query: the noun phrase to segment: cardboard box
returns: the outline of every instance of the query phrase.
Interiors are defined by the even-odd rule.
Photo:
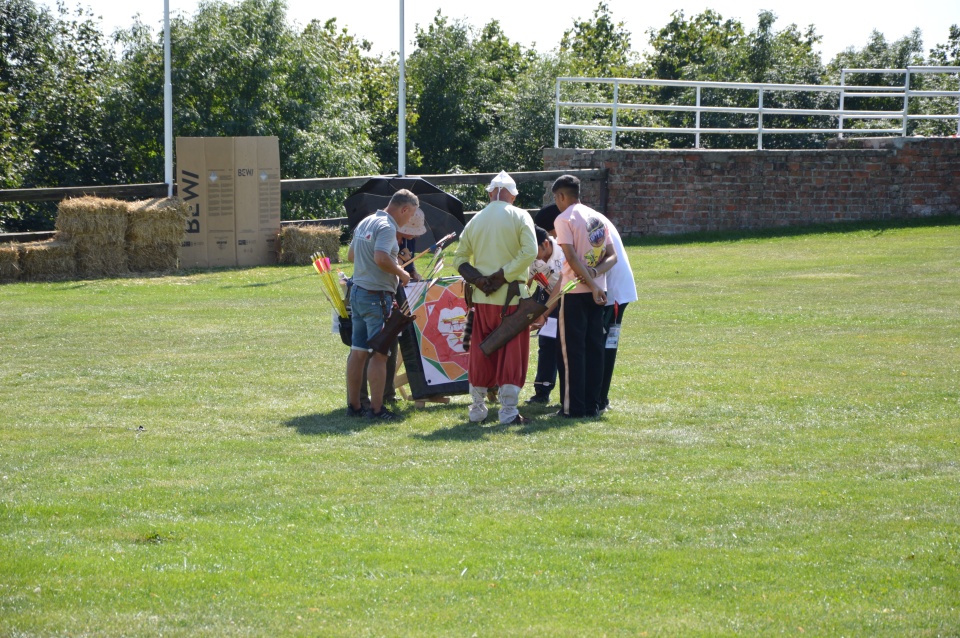
[[[176,145],[178,194],[187,205],[188,215],[181,255],[181,268],[208,267],[207,236],[205,158],[203,138],[177,138]]]
[[[261,243],[261,258],[266,260],[260,263],[272,264],[277,262],[279,247],[279,234],[281,230],[281,188],[280,161],[278,137],[258,137],[258,178],[260,182],[259,203],[259,231]]]
[[[260,184],[258,167],[258,147],[257,138],[244,137],[234,139],[235,183],[235,214],[236,250],[237,265],[242,266],[258,265],[265,262],[265,258],[261,256],[262,248],[259,244],[260,237],[259,226],[259,204]]]
[[[223,267],[233,267],[237,266],[237,257],[235,243],[235,237],[236,235],[234,231],[208,231],[207,237],[208,241],[208,266],[212,268]]]
[[[188,223],[188,237],[184,242],[184,265],[195,267],[222,267],[264,265],[276,262],[280,227],[280,167],[278,137],[217,138],[177,138],[178,167],[184,167],[178,174],[180,194],[187,202],[191,217]]]

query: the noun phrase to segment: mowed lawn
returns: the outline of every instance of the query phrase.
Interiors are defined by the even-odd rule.
[[[330,308],[310,267],[277,267],[192,273],[176,277],[0,285],[0,636],[673,636],[678,635],[959,636],[960,622],[960,225],[955,219],[920,225],[846,227],[795,234],[638,242],[628,247],[642,299],[628,308],[609,414],[598,420],[562,421],[537,408],[528,427],[468,424],[465,397],[419,410],[404,405],[401,422],[375,423],[343,418],[345,348],[330,331]]]

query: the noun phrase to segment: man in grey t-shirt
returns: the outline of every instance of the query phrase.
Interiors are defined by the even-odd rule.
[[[362,416],[364,412],[360,403],[360,392],[365,365],[370,388],[371,405],[370,416],[380,419],[391,419],[396,416],[381,405],[386,373],[386,355],[370,351],[367,342],[379,333],[392,307],[398,284],[406,284],[410,278],[409,274],[399,266],[397,259],[399,248],[396,236],[398,228],[406,223],[419,208],[419,199],[406,189],[395,192],[385,209],[365,218],[357,225],[348,252],[348,259],[355,264],[352,287],[350,296],[353,325],[351,353],[347,364],[348,416]]]

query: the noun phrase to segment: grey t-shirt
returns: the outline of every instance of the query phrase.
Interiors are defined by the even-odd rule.
[[[380,291],[394,293],[399,283],[398,277],[381,269],[374,260],[374,252],[381,251],[387,253],[396,262],[399,248],[396,236],[398,227],[394,219],[384,211],[378,209],[376,213],[365,218],[358,224],[354,232],[352,243],[354,254],[354,271],[353,280],[354,284],[368,291]]]

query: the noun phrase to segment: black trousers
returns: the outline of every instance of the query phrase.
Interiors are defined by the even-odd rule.
[[[558,364],[562,412],[570,417],[596,416],[601,408],[600,399],[604,368],[605,337],[603,319],[604,307],[596,304],[591,293],[568,293],[562,298],[558,330],[559,353]]]
[[[604,307],[604,324],[606,336],[606,346],[604,356],[604,369],[600,395],[600,404],[601,410],[609,405],[609,391],[617,355],[617,349],[623,315],[629,303]],[[616,340],[612,339],[615,332]],[[611,347],[612,342],[616,344]]]
[[[557,381],[558,339],[554,337],[538,336],[538,357],[534,388],[536,396],[548,398]],[[558,320],[560,307],[558,305],[549,316]]]

